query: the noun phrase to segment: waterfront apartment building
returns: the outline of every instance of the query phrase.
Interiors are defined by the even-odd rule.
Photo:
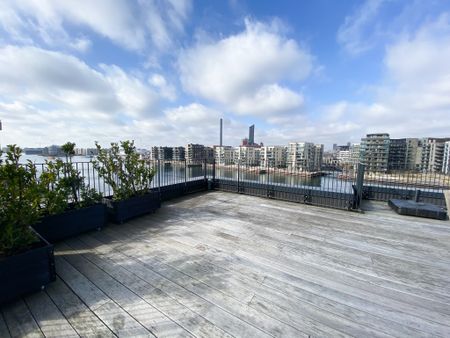
[[[401,138],[399,139],[390,139],[389,143],[388,164],[388,170],[399,171],[404,171],[407,167],[407,138]]]
[[[209,146],[205,147],[205,159],[207,163],[213,163],[215,156],[215,152],[213,147],[207,147]]]
[[[369,134],[361,141],[361,161],[365,164],[368,171],[380,171],[378,172],[393,171],[411,170],[424,171],[439,172],[443,171],[445,147],[446,142],[450,141],[450,138],[412,138],[390,139],[389,134],[383,133],[378,134]]]
[[[218,146],[214,148],[214,158],[217,164],[220,165],[228,165],[233,163],[234,149],[232,146]]]
[[[367,134],[365,138],[362,138],[361,143],[361,160],[363,164],[365,164],[367,171],[376,172],[385,172],[388,170],[389,150],[390,141],[389,134],[385,133],[379,133],[375,134]]]
[[[43,148],[42,155],[47,156],[53,156],[55,157],[60,156],[64,156],[64,154],[62,151],[60,146],[56,145],[53,145]]]
[[[44,148],[24,148],[23,151],[26,155],[42,155]]]
[[[233,157],[234,159],[234,163],[244,165],[252,166],[256,166],[260,165],[260,148],[249,146],[239,146],[234,149]]]
[[[450,141],[446,141],[444,144],[443,159],[442,168],[442,172],[445,174],[450,174]]]
[[[315,144],[314,147],[314,159],[313,170],[317,170],[318,171],[321,169],[323,161],[324,145],[322,144]]]
[[[314,143],[306,142],[292,142],[288,144],[287,155],[287,164],[288,168],[295,170],[306,171],[315,171],[320,170],[320,166],[322,162],[322,158],[318,159],[314,158],[317,156],[323,156],[323,145],[320,152]]]
[[[360,162],[361,152],[361,147],[360,143],[355,143],[350,145],[350,163],[355,167]]]
[[[420,147],[419,149],[420,140],[417,138],[407,138],[406,141],[406,157],[405,155],[406,160],[405,169],[408,170],[416,170],[417,166],[420,162],[418,154],[419,154]]]
[[[429,171],[438,172],[442,171],[444,156],[445,143],[450,140],[450,138],[427,138],[424,146],[426,146],[426,151],[428,154],[428,161],[426,170]]]
[[[156,160],[162,160],[169,161],[173,159],[173,151],[172,147],[160,146],[153,146],[151,150],[151,159]]]
[[[340,150],[336,152],[335,156],[338,163],[342,164],[346,164],[350,163],[351,157],[350,151],[349,149],[347,150]]]
[[[181,146],[177,147],[173,147],[172,150],[173,157],[171,158],[175,161],[184,161],[185,159],[185,148]]]
[[[201,164],[204,162],[205,158],[205,146],[200,144],[189,144],[185,147],[185,151],[187,164],[192,165]]]
[[[282,168],[286,167],[287,163],[287,146],[264,146],[260,148],[260,165],[263,167],[278,168]]]

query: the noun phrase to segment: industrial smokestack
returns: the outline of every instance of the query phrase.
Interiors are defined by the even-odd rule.
[[[220,122],[220,147],[224,146],[223,145],[223,120],[221,117]]]

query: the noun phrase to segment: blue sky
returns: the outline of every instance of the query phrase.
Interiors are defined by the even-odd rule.
[[[268,144],[286,144],[291,141],[310,141],[325,144],[328,149],[333,143],[357,142],[367,132],[388,132],[394,137],[450,136],[450,1],[405,1],[395,0],[341,1],[181,1],[173,0],[109,1],[3,0],[0,5],[0,118],[3,123],[0,144],[14,143],[24,146],[37,146],[74,141],[80,146],[92,146],[95,140],[103,144],[123,139],[134,139],[140,148],[155,145],[184,145],[188,143],[218,144],[218,118],[224,117],[224,139],[226,144],[237,145],[247,133],[249,124],[256,124],[256,141]]]

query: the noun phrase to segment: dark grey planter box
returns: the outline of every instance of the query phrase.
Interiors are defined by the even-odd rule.
[[[54,247],[38,235],[41,240],[40,244],[36,247],[25,252],[4,258],[0,258],[0,278],[1,282],[0,293],[0,304],[14,300],[25,294],[41,290],[49,283],[55,280],[56,276],[55,272],[54,251]]]
[[[41,222],[32,227],[44,238],[50,243],[54,243],[80,234],[89,231],[101,229],[106,223],[106,206],[101,203],[84,208],[69,210],[63,213],[44,217]]]
[[[118,201],[114,201],[110,198],[106,198],[104,201],[107,206],[108,214],[108,218],[112,221],[116,223],[122,223],[133,218],[150,213],[155,212],[161,205],[160,197],[158,192],[153,191],[146,194],[142,195],[135,196],[131,198],[124,200]]]
[[[389,206],[396,212],[399,214],[419,217],[432,218],[440,220],[447,220],[447,214],[444,209],[432,204],[413,201],[414,200],[408,200],[392,199],[388,201]]]

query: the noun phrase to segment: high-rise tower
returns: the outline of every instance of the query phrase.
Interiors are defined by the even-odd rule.
[[[249,145],[254,145],[254,134],[255,126],[253,125],[252,124],[249,128],[249,137],[248,141]]]

